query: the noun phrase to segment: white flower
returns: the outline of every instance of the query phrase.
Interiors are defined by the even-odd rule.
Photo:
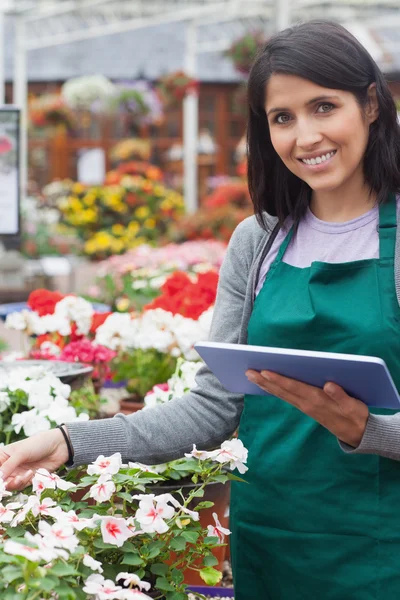
[[[39,515],[44,516],[50,516],[57,519],[62,512],[62,510],[55,501],[48,497],[41,500],[36,496],[32,496],[29,500],[33,499],[31,509],[32,514],[36,517]]]
[[[1,503],[0,504],[0,523],[10,523],[13,519],[15,514],[13,508],[12,510],[12,505],[16,505],[16,507],[20,507],[21,506],[17,503],[10,503],[5,506]]]
[[[3,475],[1,471],[0,474],[0,501],[1,501],[3,497],[12,495],[12,493],[6,490],[6,484],[3,478]]]
[[[109,580],[105,580],[103,576],[99,574],[92,574],[87,579],[83,588],[83,591],[91,595],[95,596],[95,600],[120,600],[121,596],[120,593],[123,589],[121,587],[116,585],[113,581]]]
[[[43,468],[39,468],[36,472],[34,477],[32,481],[32,488],[34,492],[39,493],[45,489],[60,489],[65,491],[76,487],[76,485],[70,482],[66,482],[54,473],[49,472]]]
[[[199,460],[206,460],[213,457],[214,456],[212,452],[202,451],[197,449],[195,444],[193,444],[193,448],[191,452],[189,453],[185,453],[185,457],[188,458],[195,458]]]
[[[32,535],[31,533],[27,532],[25,535],[25,537],[28,541],[37,546],[40,552],[41,559],[47,562],[60,558],[68,560],[69,556],[68,552],[62,548],[56,547],[53,542],[53,537],[44,537],[39,534]]]
[[[124,572],[122,572],[117,575],[116,580],[118,581],[123,578],[125,585],[133,585],[140,588],[140,590],[144,590],[149,591],[152,585],[148,582],[142,581],[136,574]]]
[[[23,428],[25,436],[29,437],[39,432],[48,430],[52,427],[48,419],[38,413],[37,409],[32,409],[32,410],[19,413],[15,413],[12,417],[11,423],[14,428],[14,431],[18,434],[21,430]]]
[[[101,475],[96,483],[90,489],[90,497],[95,499],[97,503],[108,501],[112,496],[116,490],[115,484],[112,480],[110,475]]]
[[[228,529],[223,527],[218,519],[217,513],[213,513],[213,517],[215,522],[215,525],[208,525],[207,530],[208,528],[208,536],[213,537],[218,537],[220,543],[223,543],[225,536],[226,535],[230,535],[231,531]]]
[[[83,298],[74,296],[67,296],[56,304],[54,313],[57,317],[62,318],[70,322],[75,322],[77,326],[77,334],[86,335],[89,333],[91,327],[94,310],[92,304]]]
[[[104,542],[110,544],[121,547],[128,538],[132,536],[132,532],[123,518],[111,517],[112,516],[102,518],[101,523],[101,531]]]
[[[79,540],[76,536],[72,527],[62,522],[57,522],[52,525],[43,520],[39,522],[39,532],[52,546],[65,549],[71,552],[75,551],[79,544]]]
[[[8,393],[3,391],[0,391],[0,413],[4,412],[10,405],[11,401],[11,400]]]
[[[100,573],[104,572],[102,567],[101,562],[97,561],[88,554],[85,554],[83,558],[83,564],[92,570]]]
[[[5,327],[11,329],[15,329],[20,331],[24,331],[27,327],[27,314],[31,311],[23,310],[19,312],[14,312],[7,315],[5,322]]]
[[[120,600],[151,600],[151,596],[149,596],[145,594],[139,590],[135,589],[126,589],[121,592],[121,594],[119,597]]]
[[[41,555],[39,549],[10,540],[7,540],[3,547],[4,552],[8,554],[24,557],[25,558],[32,562],[39,562],[41,559]]]
[[[157,497],[153,494],[146,495],[137,495],[133,496],[133,499],[140,499],[139,506],[134,519],[141,525],[143,531],[147,533],[165,533],[169,528],[165,520],[173,517],[175,513],[174,508],[167,503],[166,496],[165,494]]]
[[[81,531],[86,528],[94,528],[96,525],[96,518],[86,518],[78,517],[75,512],[76,511],[71,510],[66,513],[62,511],[57,518],[59,522],[64,522],[71,526],[76,530]]]
[[[49,341],[44,341],[40,346],[40,350],[42,353],[54,356],[59,356],[61,353],[61,348],[57,345]]]
[[[231,470],[237,469],[243,475],[248,469],[243,463],[247,462],[248,451],[244,446],[241,440],[237,439],[233,439],[223,442],[221,448],[211,452],[213,459],[222,464],[229,463],[229,465]]]
[[[97,474],[102,475],[107,475],[105,474],[113,475],[118,473],[122,466],[122,459],[120,453],[116,453],[108,457],[101,455],[97,458],[95,462],[88,466],[87,471],[88,475],[93,475]]]

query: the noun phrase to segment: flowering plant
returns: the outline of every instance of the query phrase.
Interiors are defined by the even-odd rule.
[[[158,90],[163,102],[166,107],[173,107],[179,104],[184,99],[185,95],[191,92],[198,93],[199,87],[199,81],[194,78],[189,76],[182,71],[176,71],[163,77],[158,80]]]
[[[33,98],[29,101],[28,110],[29,121],[33,127],[40,128],[53,127],[59,125],[63,125],[69,130],[73,130],[76,125],[73,114],[62,98],[59,94],[44,94],[36,98]]]
[[[130,82],[124,82],[117,84],[116,94],[112,102],[112,108],[116,108],[129,116],[131,123],[139,125],[160,124],[163,118],[163,110],[161,101],[155,89],[147,82],[142,80]]]
[[[83,188],[61,198],[58,205],[62,215],[63,222],[74,230],[85,243],[84,252],[92,258],[104,258],[112,254],[118,254],[146,242],[158,240],[161,235],[165,233],[169,224],[183,214],[184,205],[182,196],[156,180],[159,176],[159,170],[149,167],[145,177],[140,175],[125,175],[119,179],[119,183],[107,184],[103,186]],[[154,179],[148,179],[147,175],[151,175]]]
[[[115,85],[103,75],[92,75],[80,77],[70,79],[64,83],[61,89],[61,95],[66,104],[73,109],[82,109],[91,110],[96,109],[100,110],[107,107],[112,97],[116,94],[117,90]]]
[[[246,218],[254,213],[251,206],[245,207],[239,207],[229,204],[225,204],[211,209],[203,207],[193,214],[184,216],[175,223],[171,223],[168,232],[168,238],[175,242],[179,242],[195,240],[218,240],[227,243],[236,227]]]
[[[66,480],[43,469],[36,471],[30,495],[17,495],[4,504],[0,504],[0,521],[4,527],[0,554],[1,573],[0,584],[1,595],[7,600],[17,597],[22,600],[58,598],[68,600],[91,598],[98,600],[143,600],[150,598],[173,600],[186,600],[184,570],[196,570],[207,585],[215,585],[223,575],[213,567],[217,562],[211,551],[222,543],[230,531],[219,523],[218,515],[214,513],[214,522],[204,527],[199,520],[200,514],[213,503],[201,501],[206,484],[238,478],[227,469],[246,472],[247,451],[239,440],[225,441],[220,448],[211,452],[193,451],[185,456],[193,471],[193,486],[185,495],[182,490],[173,495],[148,493],[147,486],[163,479],[155,470],[137,463],[122,464],[121,455],[101,456],[87,468],[87,475],[80,469],[70,472]],[[82,502],[75,503],[70,496],[71,490],[88,489]],[[0,499],[10,494],[5,491],[4,482],[0,481]]]
[[[195,386],[195,377],[199,369],[203,363],[199,361],[187,361],[179,357],[176,368],[173,374],[166,383],[158,384],[151,389],[144,398],[145,407],[149,407],[167,402],[175,398],[181,397]]]
[[[3,376],[0,385],[0,442],[7,444],[42,431],[48,430],[55,425],[76,420],[86,420],[90,417],[87,412],[77,410],[73,403],[68,402],[71,392],[70,386],[61,382],[56,376],[41,367],[24,367],[22,362],[20,367],[13,369]]]
[[[249,32],[235,41],[231,46],[224,54],[232,60],[235,68],[242,74],[248,75],[258,52],[264,45],[266,41],[264,33],[261,31],[257,31],[253,32]]]
[[[219,276],[217,272],[212,270],[207,272],[191,276],[184,272],[177,271],[170,275],[161,287],[161,295],[145,306],[145,310],[153,310],[159,308],[170,312],[174,315],[178,314],[191,319],[197,319],[215,303],[218,281]]]
[[[132,160],[147,161],[150,159],[151,149],[150,141],[146,139],[130,138],[131,139],[122,140],[112,147],[109,154],[110,158],[113,163],[118,163]]]
[[[179,270],[194,274],[214,270],[218,271],[226,251],[225,244],[213,240],[185,242],[181,244],[170,244],[157,248],[144,244],[136,249],[132,250],[121,256],[114,256],[99,264],[96,285],[87,290],[88,294],[94,298],[100,299],[119,311],[140,310],[149,302],[160,294],[160,288],[174,271]]]

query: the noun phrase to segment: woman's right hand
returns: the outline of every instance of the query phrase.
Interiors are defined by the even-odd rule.
[[[12,443],[0,449],[0,471],[9,491],[21,490],[30,484],[37,469],[43,468],[51,472],[55,470],[68,461],[68,449],[65,440],[61,431],[57,428],[49,431],[39,433],[20,441]]]

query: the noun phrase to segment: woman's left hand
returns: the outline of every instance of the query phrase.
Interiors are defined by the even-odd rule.
[[[347,395],[341,387],[331,382],[325,384],[323,389],[318,388],[268,371],[260,371],[249,370],[245,373],[250,381],[269,393],[291,404],[318,422],[338,438],[351,446],[356,447],[360,444],[367,424],[369,413],[368,407],[362,402]]]

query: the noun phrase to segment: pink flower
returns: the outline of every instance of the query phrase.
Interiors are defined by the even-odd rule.
[[[72,483],[64,481],[64,480],[54,473],[49,472],[43,468],[39,468],[36,472],[34,477],[32,481],[32,487],[33,491],[39,495],[45,489],[53,489],[68,490],[76,487],[76,485]]]
[[[50,516],[56,519],[62,512],[62,508],[58,507],[56,502],[50,498],[44,498],[42,501],[37,497],[32,496],[33,500],[31,510],[32,514],[36,517],[39,515],[44,516]]]
[[[91,518],[92,519],[86,518],[81,518],[76,515],[75,511],[71,510],[67,513],[63,512],[57,516],[58,520],[64,522],[68,524],[78,531],[81,531],[86,528],[92,528],[96,526],[95,519]]]
[[[71,552],[75,551],[79,543],[79,541],[74,532],[73,527],[61,522],[57,522],[51,525],[45,521],[39,521],[39,532],[52,546],[66,549]]]
[[[132,533],[126,522],[124,518],[110,517],[104,517],[101,522],[101,531],[104,542],[114,545],[120,548],[128,538],[132,536]]]
[[[217,513],[213,513],[213,517],[215,521],[215,525],[209,525],[207,529],[208,529],[208,536],[213,537],[218,537],[220,543],[223,543],[225,536],[226,535],[230,535],[231,531],[228,529],[223,527],[218,519]]]

